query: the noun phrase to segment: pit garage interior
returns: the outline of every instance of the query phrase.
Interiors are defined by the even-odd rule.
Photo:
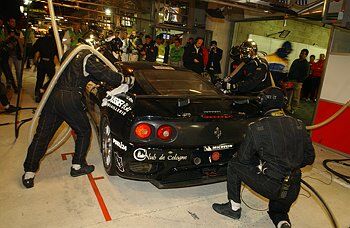
[[[155,36],[160,34],[165,38],[180,34],[184,46],[189,37],[204,37],[204,45],[208,47],[211,40],[216,40],[223,53],[221,62],[222,76],[229,74],[229,69],[231,61],[229,53],[232,46],[238,45],[249,38],[257,43],[260,55],[273,53],[286,41],[290,41],[294,47],[289,57],[290,63],[299,56],[300,49],[307,48],[310,52],[308,58],[312,54],[318,59],[320,54],[326,55],[320,88],[315,102],[301,100],[301,107],[292,114],[301,120],[308,126],[314,126],[338,114],[324,125],[309,131],[316,151],[315,164],[302,169],[302,178],[315,189],[329,209],[331,216],[321,201],[312,191],[303,184],[298,197],[289,214],[293,227],[334,227],[345,228],[350,227],[349,204],[350,200],[349,163],[350,151],[350,112],[349,108],[350,90],[349,66],[350,60],[350,0],[345,0],[142,0],[52,0],[59,30],[63,32],[72,26],[72,22],[79,22],[106,34],[110,29],[130,32],[134,30]],[[213,211],[211,205],[217,202],[227,202],[226,181],[205,185],[166,189],[159,189],[147,181],[131,180],[107,174],[102,161],[97,133],[93,126],[91,142],[87,158],[88,164],[95,164],[95,171],[91,174],[73,178],[69,174],[75,139],[71,137],[57,149],[47,154],[41,163],[40,169],[35,178],[35,187],[27,190],[21,183],[23,164],[26,155],[30,128],[35,109],[38,105],[34,98],[34,89],[36,81],[36,72],[33,65],[28,69],[23,65],[23,83],[19,94],[9,90],[7,94],[11,104],[25,108],[10,114],[4,113],[0,104],[0,227],[171,227],[274,227],[267,213],[268,201],[254,192],[246,186],[242,188],[242,217],[238,221],[219,215]],[[27,27],[34,29],[36,36],[41,36],[52,24],[47,0],[1,1],[1,16],[5,18],[13,17],[17,19],[17,25],[24,32]],[[343,177],[341,178],[327,170],[324,165],[324,160],[332,160],[327,165]],[[67,125],[63,125],[54,140],[60,139]],[[331,220],[332,215],[335,220],[335,225]]]

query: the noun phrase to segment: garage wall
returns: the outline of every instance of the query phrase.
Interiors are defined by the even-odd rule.
[[[252,34],[248,37],[258,43],[258,51],[267,53],[268,54],[275,52],[278,48],[280,48],[285,41],[284,40],[271,38],[257,35],[252,35]],[[305,48],[309,50],[309,56],[311,55],[315,55],[317,60],[319,59],[319,55],[322,54],[326,54],[328,49],[302,43],[296,42],[292,42],[291,41],[293,50],[288,57],[288,58],[290,62],[289,68],[291,64],[295,59],[299,58],[300,51]]]
[[[350,54],[350,42],[341,42],[345,40],[350,40],[350,31],[346,31],[335,28],[330,53],[328,57],[319,101],[317,106],[314,123],[319,123],[330,117],[344,105],[350,98],[350,78],[348,72],[349,72]],[[350,108],[348,107],[339,117],[325,126],[312,131],[312,137],[313,141],[328,147],[345,153],[350,154],[350,136],[349,132],[350,126]]]
[[[233,36],[233,41],[235,45],[241,44],[245,40],[248,38],[249,34],[264,36],[284,30],[290,30],[291,32],[284,40],[312,45],[318,46],[322,48],[327,48],[330,34],[330,29],[328,28],[293,20],[287,20],[285,28],[284,25],[284,20],[269,20],[271,21],[266,21],[244,22],[236,23],[235,30]],[[280,39],[277,34],[269,37],[273,38]]]
[[[230,33],[232,29],[233,23],[230,22],[224,19],[212,18],[214,17],[207,16],[206,23],[206,30],[210,30],[214,32],[213,33],[212,40],[216,40],[218,43],[218,47],[222,49],[223,51],[223,57],[221,63],[221,67],[223,74],[227,74],[226,73],[228,67],[226,63],[229,57],[228,53],[229,53],[231,46]]]

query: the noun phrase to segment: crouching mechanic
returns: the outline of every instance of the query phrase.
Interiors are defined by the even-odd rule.
[[[221,204],[216,203],[212,205],[213,209],[218,213],[234,219],[239,219],[241,215],[241,184],[243,182],[253,190],[263,196],[269,199],[269,208],[268,213],[275,226],[284,228],[291,227],[288,213],[293,202],[297,199],[300,189],[301,172],[300,168],[313,163],[315,156],[314,149],[305,127],[301,121],[289,116],[285,115],[282,109],[284,105],[284,95],[282,91],[276,87],[270,87],[261,93],[260,100],[264,114],[264,117],[250,124],[246,133],[245,138],[236,156],[229,162],[227,172],[227,186],[229,203]]]
[[[271,86],[271,80],[269,76],[268,63],[263,59],[258,57],[257,54],[258,49],[257,44],[253,41],[245,41],[239,46],[240,58],[245,64],[235,76],[225,78],[222,87],[226,92],[231,93],[240,93],[255,92],[259,92]]]
[[[70,175],[74,177],[90,173],[94,171],[94,165],[87,165],[86,158],[87,153],[90,143],[91,127],[86,113],[82,94],[86,84],[91,80],[96,81],[102,81],[114,86],[118,86],[123,83],[131,85],[134,83],[134,77],[124,77],[121,73],[113,71],[88,50],[82,50],[72,60],[66,68],[58,80],[56,85],[42,111],[34,137],[28,149],[27,155],[24,164],[24,169],[25,173],[22,177],[22,183],[26,188],[30,188],[34,186],[34,180],[35,174],[39,168],[39,164],[44,155],[49,143],[57,130],[64,121],[73,129],[76,135],[75,148]],[[72,50],[71,50],[63,56],[64,60]]]

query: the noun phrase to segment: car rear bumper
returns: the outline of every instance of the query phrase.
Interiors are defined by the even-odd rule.
[[[204,147],[192,148],[154,148],[132,147],[128,146],[128,150],[122,153],[123,173],[118,169],[118,175],[124,178],[138,180],[144,180],[149,181],[158,188],[174,188],[201,185],[224,181],[226,180],[226,175],[227,163],[233,156],[238,149],[238,145],[233,145],[228,149],[213,151],[204,151]],[[213,153],[217,154],[213,158]]]

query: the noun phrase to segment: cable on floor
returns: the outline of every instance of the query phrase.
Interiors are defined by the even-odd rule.
[[[346,175],[343,174],[336,171],[328,166],[328,163],[332,163],[331,162],[335,163],[348,167],[350,167],[350,164],[345,162],[350,161],[350,159],[327,159],[323,161],[323,165],[327,170],[341,179],[349,184],[350,184],[350,176]]]

